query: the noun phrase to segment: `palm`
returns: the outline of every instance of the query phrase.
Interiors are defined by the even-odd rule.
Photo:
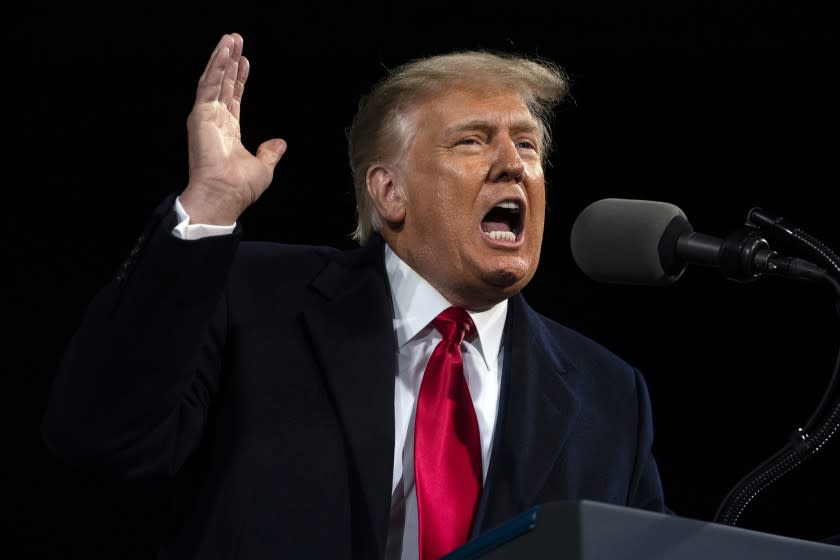
[[[224,186],[239,190],[253,202],[264,191],[271,179],[271,171],[242,145],[238,119],[219,101],[196,104],[191,115],[190,132],[190,171],[191,179],[209,183],[219,183]]]

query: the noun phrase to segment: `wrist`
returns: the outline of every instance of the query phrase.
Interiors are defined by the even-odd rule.
[[[213,193],[213,189],[201,188],[189,185],[178,198],[181,208],[188,217],[191,224],[201,224],[217,226],[229,226],[235,224],[242,212],[242,205],[229,192]]]

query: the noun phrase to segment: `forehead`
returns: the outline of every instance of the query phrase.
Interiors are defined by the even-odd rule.
[[[463,84],[457,84],[426,96],[417,102],[414,107],[414,115],[416,124],[423,128],[427,127],[444,133],[452,127],[471,122],[485,121],[489,124],[538,129],[538,124],[520,94],[514,90],[498,86],[482,86]]]

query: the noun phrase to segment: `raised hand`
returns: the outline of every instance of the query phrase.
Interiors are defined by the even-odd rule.
[[[247,207],[257,200],[272,181],[275,166],[286,150],[286,142],[278,138],[264,141],[253,155],[242,145],[239,121],[242,97],[249,72],[249,61],[242,55],[243,39],[237,32],[222,37],[214,50],[198,83],[195,102],[187,120],[189,157],[189,181],[179,200],[193,223],[232,225]]]

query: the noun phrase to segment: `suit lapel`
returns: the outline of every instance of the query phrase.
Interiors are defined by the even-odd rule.
[[[527,304],[521,294],[511,298],[505,330],[505,359],[499,416],[490,467],[481,504],[474,528],[474,534],[484,531],[531,507],[548,476],[557,463],[562,449],[576,421],[580,404],[579,400],[563,377],[569,367],[563,358],[555,340],[537,315]]]
[[[393,461],[394,427],[394,379],[396,368],[396,343],[394,338],[392,304],[384,268],[382,240],[376,237],[366,247],[348,254],[339,255],[312,284],[328,300],[322,307],[305,312],[304,318],[344,427],[351,452],[357,470],[378,556],[383,556],[388,525]]]

